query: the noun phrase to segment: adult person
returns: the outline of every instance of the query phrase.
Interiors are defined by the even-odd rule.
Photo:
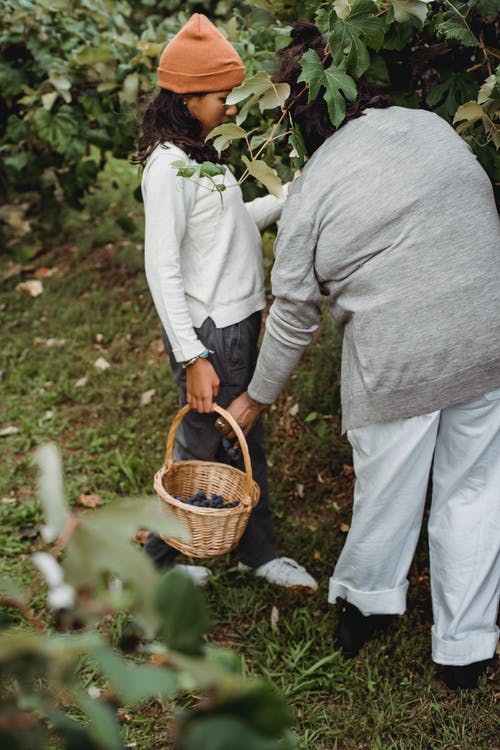
[[[278,219],[283,202],[270,195],[245,204],[232,171],[210,178],[195,174],[189,179],[178,175],[173,162],[183,161],[188,168],[196,168],[201,162],[218,160],[215,148],[204,140],[210,131],[236,114],[236,108],[225,103],[232,88],[242,83],[245,76],[244,65],[234,48],[204,15],[195,13],[162,52],[158,69],[159,91],[145,112],[136,162],[144,165],[142,184],[145,213],[145,265],[148,284],[163,327],[164,342],[180,392],[180,404],[189,403],[192,408],[177,429],[175,460],[199,459],[232,462],[221,443],[223,437],[214,425],[213,402],[226,406],[247,387],[255,365],[264,299],[261,237],[259,231]],[[275,584],[290,588],[317,589],[316,581],[294,559],[278,556],[267,485],[267,467],[262,424],[258,422],[247,437],[254,476],[261,490],[259,503],[252,513],[238,548],[240,566]],[[178,553],[157,535],[150,532],[144,548],[160,568],[172,564]],[[201,585],[211,573],[207,567],[181,566]],[[223,194],[214,188],[214,182],[226,185]]]
[[[352,657],[393,615],[405,613],[407,576],[419,535],[432,465],[432,502],[428,526],[433,614],[432,656],[441,665],[444,682],[451,688],[474,687],[494,656],[499,631],[496,622],[499,595],[500,479],[500,233],[491,184],[467,144],[437,114],[395,106],[360,81],[358,100],[347,106],[346,121],[335,131],[321,95],[309,103],[300,77],[299,61],[307,49],[314,49],[327,66],[332,63],[318,28],[305,22],[295,26],[276,79],[291,84],[290,107],[311,157],[286,200],[277,237],[272,281],[274,297],[256,369],[247,391],[228,408],[244,430],[274,401],[317,328],[322,295],[326,295],[335,324],[343,334],[341,389],[342,424],[352,447],[356,478],[352,519],[346,542],[330,579],[329,602],[339,604],[336,640],[345,657]]]

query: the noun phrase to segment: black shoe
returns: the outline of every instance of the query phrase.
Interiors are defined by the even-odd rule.
[[[378,614],[366,616],[362,614],[358,608],[341,597],[337,597],[336,602],[339,606],[338,623],[335,635],[335,646],[340,649],[343,657],[348,659],[356,656],[364,643],[372,638],[377,632],[386,628],[393,619],[394,615]]]
[[[442,679],[447,688],[451,690],[466,689],[470,689],[477,688],[479,680],[482,675],[491,672],[490,668],[492,664],[492,659],[474,662],[466,665],[444,665],[442,672]]]

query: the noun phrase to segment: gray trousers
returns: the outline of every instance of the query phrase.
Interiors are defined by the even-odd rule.
[[[261,323],[261,313],[257,312],[239,323],[218,329],[209,317],[196,332],[203,344],[215,353],[209,355],[209,359],[220,379],[220,387],[216,403],[225,408],[248,387],[255,367],[258,351],[257,347]],[[260,499],[250,516],[246,529],[237,548],[239,559],[248,566],[257,567],[277,557],[277,551],[273,518],[270,510],[267,481],[267,464],[262,423],[260,419],[247,436],[247,440],[254,478],[260,487]],[[231,460],[222,445],[222,435],[214,426],[216,414],[200,414],[192,410],[183,419],[177,430],[174,457],[176,461],[193,459],[217,461],[230,464]],[[155,534],[149,533],[144,549],[159,568],[171,565],[178,552]],[[169,356],[174,377],[180,389],[180,407],[186,404],[186,371],[176,362],[167,338],[164,332],[164,343]],[[236,467],[244,469],[241,461]]]

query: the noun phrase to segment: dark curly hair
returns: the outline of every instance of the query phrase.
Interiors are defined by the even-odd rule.
[[[323,142],[337,130],[330,120],[326,102],[323,97],[324,89],[321,89],[315,100],[308,102],[308,91],[304,83],[297,83],[301,73],[300,61],[305,52],[311,49],[316,52],[324,64],[330,64],[332,60],[326,41],[317,27],[308,21],[298,21],[291,31],[292,42],[281,53],[281,61],[279,70],[273,78],[276,82],[284,82],[290,84],[291,92],[284,106],[289,110],[293,120],[299,125],[308,154],[312,155]],[[365,108],[385,108],[393,105],[393,101],[374,85],[369,83],[364,77],[357,81],[358,96],[354,102],[346,102],[346,115],[339,128],[351,120],[361,116]]]
[[[138,142],[137,152],[131,159],[132,163],[143,165],[154,149],[159,145],[167,141],[179,147],[191,158],[198,162],[209,161],[217,162],[221,160],[212,144],[204,141],[201,135],[201,125],[197,119],[191,116],[184,102],[186,94],[178,94],[166,89],[160,89],[146,107],[142,116],[141,135]],[[203,94],[196,94],[190,96],[203,96]]]

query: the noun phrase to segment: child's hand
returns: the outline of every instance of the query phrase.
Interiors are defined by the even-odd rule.
[[[213,411],[213,400],[219,393],[220,380],[215,370],[210,362],[206,359],[200,357],[187,367],[186,371],[187,385],[187,401],[189,405],[199,413],[209,413]]]

